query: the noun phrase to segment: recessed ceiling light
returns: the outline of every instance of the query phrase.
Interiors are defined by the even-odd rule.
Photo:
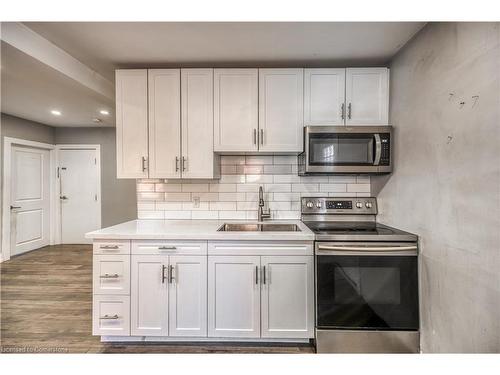
[[[62,113],[58,110],[53,110],[49,111],[52,112],[50,113],[56,116],[60,116],[61,114]]]
[[[100,110],[100,114],[105,115],[109,115],[109,111],[107,110]]]

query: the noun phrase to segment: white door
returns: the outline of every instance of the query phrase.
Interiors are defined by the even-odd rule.
[[[389,95],[389,70],[386,68],[348,68],[346,71],[346,103],[347,107],[346,124],[351,126],[364,125],[373,125],[377,126],[384,125],[388,125]]]
[[[318,125],[322,126],[327,125],[333,125],[335,126],[344,125],[345,113],[345,69],[304,69],[304,125]]]
[[[214,147],[215,151],[237,152],[254,151],[258,149],[257,139],[258,123],[258,69],[214,69]]]
[[[260,287],[258,275],[260,260],[260,256],[208,256],[208,311],[209,337],[260,337]]]
[[[172,273],[169,296],[169,336],[186,336],[207,337],[207,256],[170,256],[169,261]]]
[[[264,256],[261,258],[262,270],[262,337],[275,338],[312,338],[314,334],[314,295],[313,256]]]
[[[137,70],[117,70],[115,82],[116,90],[116,130],[117,174],[117,178],[148,178],[148,171],[147,167],[148,155],[148,85],[147,70],[143,69]]]
[[[154,69],[148,71],[149,109],[149,178],[180,178],[181,137],[180,118],[180,69]]]
[[[11,249],[11,255],[16,255],[48,245],[50,240],[50,156],[49,151],[45,150],[25,147],[12,147],[11,160]]]
[[[131,260],[131,335],[164,336],[168,336],[168,256],[156,255],[132,255]]]
[[[214,178],[213,126],[213,69],[181,69],[182,136],[182,178],[205,178],[209,179]]]
[[[303,69],[259,69],[259,151],[268,152],[302,152],[303,146]]]
[[[93,240],[85,238],[85,233],[99,229],[101,226],[101,212],[99,163],[98,152],[96,149],[60,149],[58,152],[60,183],[60,202],[61,242],[64,244],[74,244],[91,243]]]

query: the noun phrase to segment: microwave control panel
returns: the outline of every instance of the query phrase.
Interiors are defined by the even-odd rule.
[[[390,165],[390,134],[386,133],[386,134],[382,133],[381,135],[380,133],[381,145],[381,156],[379,165]]]

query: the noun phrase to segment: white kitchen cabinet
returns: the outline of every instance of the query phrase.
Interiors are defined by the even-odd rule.
[[[258,277],[258,272],[260,265],[260,256],[214,256],[208,258],[208,337],[223,337],[256,338],[260,337],[260,287]]]
[[[128,295],[130,292],[130,255],[93,255],[93,294],[123,294]]]
[[[303,146],[303,91],[304,81],[303,69],[259,69],[259,133],[258,138],[260,152],[302,152]]]
[[[147,70],[116,70],[116,104],[117,176],[119,178],[148,178],[147,164],[148,160],[148,93]]]
[[[131,335],[164,336],[168,335],[168,255],[132,255],[131,264]]]
[[[169,285],[169,336],[182,337],[186,336],[207,337],[207,256],[180,256],[170,256],[169,262],[172,271],[172,279]]]
[[[218,176],[218,159],[215,159],[213,141],[213,69],[182,69],[181,74],[182,132],[182,143],[181,170],[182,178],[205,178],[210,179]]]
[[[148,166],[150,178],[181,178],[180,168],[181,146],[181,116],[180,118],[181,106],[180,69],[153,69],[148,71],[149,109],[149,155]]]
[[[388,125],[389,95],[389,70],[386,68],[348,68],[346,71],[346,125],[353,126],[370,125],[379,126]]]
[[[342,68],[340,69],[320,68],[322,69],[304,69],[304,126],[314,125],[325,126],[340,126],[344,125],[345,113],[345,78],[346,70]]]
[[[262,275],[261,279],[262,291],[261,299],[262,303],[262,337],[269,338],[309,338],[314,336],[314,313],[313,256],[261,256],[261,269]]]
[[[217,152],[233,152],[258,151],[257,135],[258,125],[258,69],[214,69],[214,150]]]
[[[92,335],[130,336],[130,297],[125,295],[93,295],[93,320]]]

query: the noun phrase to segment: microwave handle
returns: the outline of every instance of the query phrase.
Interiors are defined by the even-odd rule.
[[[382,148],[380,135],[378,134],[374,134],[375,144],[375,154],[374,161],[373,165],[379,165],[381,157]]]

